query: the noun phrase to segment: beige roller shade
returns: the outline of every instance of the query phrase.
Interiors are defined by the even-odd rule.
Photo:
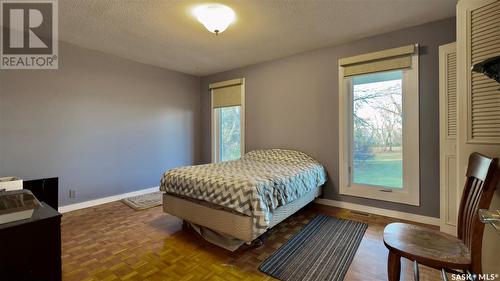
[[[406,46],[400,47],[351,57],[340,59],[339,63],[344,69],[344,77],[365,74],[400,69],[412,67],[412,56],[416,50],[416,45],[408,45]]]
[[[210,84],[209,88],[212,92],[212,107],[215,108],[227,107],[234,106],[238,106],[242,104],[242,95],[243,79],[235,79],[233,80],[216,83]]]

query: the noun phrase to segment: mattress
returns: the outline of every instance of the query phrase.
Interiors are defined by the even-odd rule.
[[[164,194],[163,199],[163,210],[168,213],[188,221],[208,228],[220,233],[248,242],[253,241],[261,235],[261,231],[255,231],[254,222],[252,217],[228,210],[188,199],[169,194]],[[271,212],[269,228],[273,227],[312,201],[321,194],[322,188],[317,186],[296,200],[284,206],[280,206]]]
[[[307,154],[298,151],[281,149],[251,151],[238,160],[211,164],[191,166],[176,168],[166,172],[161,179],[160,189],[171,195],[207,202],[239,214],[245,218],[253,220],[251,224],[254,229],[252,233],[263,234],[272,224],[273,212],[279,208],[296,201],[305,195],[314,191],[326,181],[326,172],[322,165]]]

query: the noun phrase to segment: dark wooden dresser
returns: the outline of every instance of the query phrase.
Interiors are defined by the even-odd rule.
[[[41,202],[41,206],[36,209],[31,219],[23,220],[4,224],[0,224],[0,280],[5,281],[58,281],[62,279],[61,262],[61,238],[60,225],[62,215],[44,202]]]
[[[39,201],[43,201],[53,208],[57,210],[58,206],[58,177],[48,178],[31,180],[27,180],[23,181],[23,189],[30,190]]]

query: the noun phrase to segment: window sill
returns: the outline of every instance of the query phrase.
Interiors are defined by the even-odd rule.
[[[382,191],[380,190],[388,190],[388,189],[373,187],[351,187],[346,186],[340,189],[340,195],[346,195],[376,200],[385,201],[416,206],[420,206],[419,194],[413,194],[407,191],[397,191],[393,190],[392,192]]]

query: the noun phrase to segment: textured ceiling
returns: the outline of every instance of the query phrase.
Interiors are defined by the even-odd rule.
[[[191,10],[196,4],[207,3],[202,1],[148,0],[59,0],[59,34],[61,40],[81,46],[113,54],[136,61],[195,75],[205,75],[286,56],[300,52],[343,43],[357,39],[454,16],[456,0],[297,0],[262,0],[216,1],[234,8],[238,20],[219,36],[210,33],[192,16]]]

